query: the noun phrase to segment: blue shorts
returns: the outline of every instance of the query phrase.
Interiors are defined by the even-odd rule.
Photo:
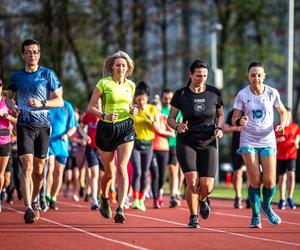
[[[265,147],[261,148],[257,147],[240,147],[237,151],[237,153],[241,155],[242,154],[249,154],[253,153],[257,154],[262,157],[266,157],[276,155],[277,153],[277,149],[273,147]]]

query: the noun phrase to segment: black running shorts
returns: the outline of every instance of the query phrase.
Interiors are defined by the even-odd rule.
[[[123,121],[114,123],[108,123],[101,120],[98,122],[97,127],[96,140],[96,144],[99,149],[103,151],[110,152],[116,150],[119,145],[132,141],[134,141],[136,137],[135,130],[134,132],[133,120],[130,118]]]
[[[9,141],[9,143],[1,145],[0,146],[0,157],[3,157],[10,156],[11,152],[11,144]]]
[[[195,149],[194,147],[188,146],[178,141],[176,147],[177,158],[183,173],[192,172],[198,172],[200,177],[210,177],[215,178],[217,167],[217,148],[214,146],[209,146],[203,149]]]
[[[295,173],[296,169],[296,159],[288,159],[286,160],[277,160],[277,173],[278,175],[282,175],[284,174],[288,171],[294,171]]]
[[[39,127],[27,126],[17,125],[17,139],[18,155],[20,156],[26,154],[32,154],[36,157],[42,159],[46,159],[47,156],[50,139],[50,128],[44,127]]]

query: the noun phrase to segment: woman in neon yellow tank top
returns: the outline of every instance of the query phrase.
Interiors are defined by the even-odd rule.
[[[125,223],[125,218],[123,210],[128,191],[128,177],[127,166],[133,147],[135,136],[133,121],[130,117],[130,114],[137,114],[137,109],[132,104],[135,88],[135,84],[127,78],[131,75],[134,69],[134,62],[125,52],[119,51],[106,59],[103,71],[104,78],[99,80],[94,90],[88,106],[88,111],[99,117],[100,119],[97,125],[96,144],[104,164],[105,172],[101,188],[102,192],[100,212],[103,217],[108,219],[112,217],[112,213],[109,202],[109,191],[112,179],[113,171],[115,169],[114,154],[117,150],[118,162],[117,166],[118,178],[118,207],[114,219],[116,223]]]

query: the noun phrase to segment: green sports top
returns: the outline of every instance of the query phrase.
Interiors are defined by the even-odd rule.
[[[168,137],[169,146],[172,147],[176,146],[176,135],[173,137]],[[164,106],[163,106],[161,112],[164,115],[168,117],[168,116],[170,112],[170,107]],[[176,118],[177,123],[181,118],[182,120],[182,115],[180,111],[179,112]]]
[[[101,98],[102,104],[102,111],[108,114],[115,112],[118,114],[118,118],[115,122],[119,122],[129,118],[130,117],[129,110],[130,105],[132,102],[135,90],[135,84],[131,81],[126,78],[124,84],[119,84],[113,80],[111,76],[109,76],[99,80],[96,86],[102,94]],[[113,122],[108,120],[103,120],[107,122]]]

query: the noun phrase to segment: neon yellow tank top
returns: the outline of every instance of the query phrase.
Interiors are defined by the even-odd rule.
[[[102,111],[109,114],[115,111],[118,115],[118,119],[114,122],[119,122],[129,118],[130,116],[129,111],[129,107],[132,102],[135,90],[135,84],[127,78],[123,84],[119,84],[114,81],[111,76],[109,76],[99,80],[96,86],[102,94],[101,100],[102,102]],[[110,120],[104,120],[107,122],[111,122]]]

